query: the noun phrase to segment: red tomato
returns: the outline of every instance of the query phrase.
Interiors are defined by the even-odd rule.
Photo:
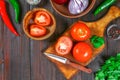
[[[76,44],[73,49],[73,57],[78,61],[83,63],[89,61],[91,59],[92,55],[92,50],[91,46],[87,43],[83,42],[80,42]]]
[[[56,3],[59,4],[63,4],[67,3],[68,0],[52,0]]]
[[[50,15],[46,12],[44,11],[40,11],[36,13],[34,21],[35,23],[42,26],[46,26],[50,25],[51,21]]]
[[[39,37],[45,35],[47,30],[45,30],[47,29],[39,25],[31,25],[30,28],[30,35],[32,36]]]
[[[70,38],[66,36],[63,36],[59,38],[55,46],[55,48],[56,52],[60,55],[65,55],[69,53],[71,51],[72,45],[73,44],[71,39]]]
[[[89,38],[90,38],[91,31],[90,30],[87,26],[87,25],[81,22],[76,22],[78,23],[75,23],[72,27],[70,31],[70,33],[73,39],[77,40],[78,41],[83,41],[88,39]]]

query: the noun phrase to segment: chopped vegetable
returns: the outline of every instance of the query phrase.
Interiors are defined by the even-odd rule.
[[[50,25],[51,21],[51,18],[48,12],[44,11],[38,11],[37,13],[36,11],[34,22],[37,24],[42,26],[46,26]]]
[[[71,51],[73,43],[71,39],[69,38],[71,37],[65,36],[61,36],[58,40],[56,44],[55,45],[55,49],[58,54],[63,56],[64,55],[69,54],[70,50]]]
[[[39,37],[43,36],[47,33],[47,29],[42,26],[34,24],[33,23],[30,27],[30,35],[35,37]]]
[[[93,35],[90,39],[90,41],[94,47],[94,48],[98,48],[104,44],[104,38],[102,37],[98,37],[100,36]]]
[[[120,80],[120,53],[118,53],[117,56],[113,57],[111,57],[107,60],[105,62],[102,66],[100,70],[96,73],[95,80]]]
[[[82,12],[87,8],[89,1],[90,0],[70,0],[68,7],[70,13],[73,14],[78,14]]]

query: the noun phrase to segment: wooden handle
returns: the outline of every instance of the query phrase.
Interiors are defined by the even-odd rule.
[[[71,62],[68,60],[66,63],[70,65],[75,68],[87,73],[91,73],[92,71],[92,70],[81,65]]]
[[[104,17],[97,21],[95,22],[99,23],[103,23],[100,25],[108,25],[108,23],[109,23],[113,20],[119,17],[120,17],[120,8],[116,7],[117,6],[112,6],[108,12]],[[103,22],[104,20],[104,24]]]
[[[87,26],[91,28],[93,34],[95,35],[95,34],[100,36],[104,36],[104,33],[107,26],[111,21],[119,17],[120,17],[120,8],[116,7],[117,6],[112,6],[106,15],[102,18],[97,21],[93,22],[85,22],[85,24],[89,25]]]

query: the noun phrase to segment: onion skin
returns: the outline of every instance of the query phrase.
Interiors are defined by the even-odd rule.
[[[78,14],[84,11],[87,7],[89,3],[89,0],[70,0],[68,7],[70,13],[73,14]]]

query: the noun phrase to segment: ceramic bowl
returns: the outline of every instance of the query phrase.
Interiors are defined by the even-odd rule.
[[[32,10],[27,12],[25,16],[24,15],[23,24],[23,29],[25,33],[28,37],[33,39],[36,40],[43,40],[49,38],[54,32],[56,28],[56,21],[53,15],[47,10],[43,8],[35,8]],[[39,11],[45,11],[49,14],[51,18],[51,22],[50,26],[44,27],[47,28],[47,34],[43,36],[37,37],[31,36],[29,32],[30,32],[29,29],[30,25],[35,23],[34,22],[33,20],[35,16],[35,13]]]
[[[52,6],[56,12],[65,17],[70,18],[77,18],[82,16],[86,14],[92,9],[95,4],[96,0],[89,0],[89,4],[87,8],[82,12],[79,14],[74,15],[70,13],[68,9],[68,4],[67,6],[65,5],[61,5],[57,4],[52,0],[50,0]]]

